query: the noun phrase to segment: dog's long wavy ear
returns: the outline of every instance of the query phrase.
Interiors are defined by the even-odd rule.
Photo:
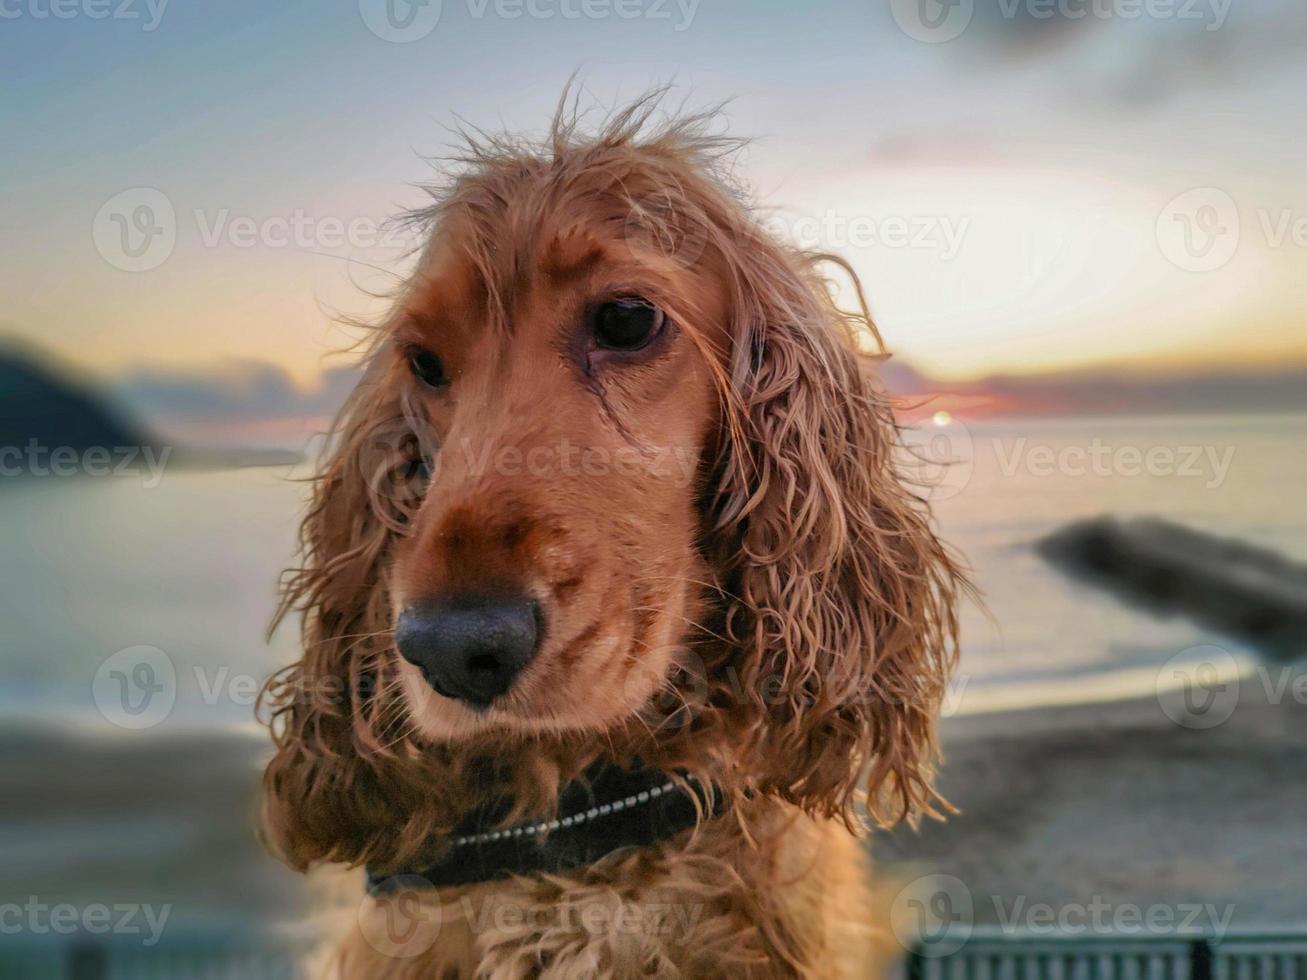
[[[816,257],[796,254],[769,241],[736,253],[736,303],[719,490],[712,516],[727,596],[727,636],[734,643],[754,769],[766,775],[757,786],[823,815],[856,821],[854,804],[864,786],[872,817],[886,824],[936,811],[941,801],[930,786],[935,758],[934,722],[956,654],[956,599],[966,579],[932,529],[928,507],[900,480],[895,459],[899,434],[888,400],[867,370],[875,364],[856,352],[855,337],[880,339],[865,309],[854,315],[837,309]]]
[[[287,863],[302,870],[319,861],[351,863],[371,858],[387,831],[403,825],[403,815],[387,812],[396,793],[380,791],[395,747],[386,743],[403,729],[385,652],[390,647],[388,565],[391,542],[402,533],[421,499],[421,451],[399,395],[402,386],[387,381],[392,359],[384,344],[372,354],[369,367],[336,422],[326,459],[314,483],[313,501],[301,527],[302,566],[286,574],[278,620],[296,609],[303,615],[303,658],[269,679],[259,706],[273,733],[276,750],[264,773],[261,827],[265,843]]]

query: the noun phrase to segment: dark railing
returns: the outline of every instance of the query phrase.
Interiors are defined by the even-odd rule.
[[[145,946],[137,939],[96,935],[65,937],[43,936],[0,936],[0,980],[298,980],[305,950],[290,943],[276,943],[237,930],[224,934],[171,934],[154,946]]]
[[[1275,934],[1244,934],[1221,939],[1100,935],[1092,937],[1033,937],[1016,934],[989,934],[976,932],[962,945],[937,946],[925,941],[911,950],[906,963],[907,980],[1307,980],[1307,935]]]
[[[1109,936],[1054,938],[976,932],[960,947],[939,955],[928,941],[915,947],[905,964],[908,980],[1307,980],[1307,935],[1243,934],[1222,939]],[[277,943],[235,932],[223,934],[172,935],[153,948],[104,936],[54,937],[0,937],[0,980],[297,980],[305,951],[301,944]]]

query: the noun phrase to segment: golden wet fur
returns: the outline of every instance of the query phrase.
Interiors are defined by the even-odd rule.
[[[482,802],[511,798],[510,822],[553,816],[559,788],[599,758],[687,773],[722,796],[724,813],[655,848],[616,854],[583,871],[366,901],[324,961],[323,974],[347,977],[868,976],[876,921],[857,837],[867,820],[891,823],[933,810],[934,719],[955,652],[958,568],[932,531],[927,508],[898,477],[896,422],[857,345],[880,341],[865,310],[839,311],[813,257],[765,234],[727,172],[733,143],[711,134],[712,115],[658,121],[655,95],[586,128],[584,116],[565,106],[541,140],[475,135],[426,210],[411,217],[429,242],[371,346],[366,375],[340,417],[303,530],[303,566],[288,575],[285,607],[304,611],[304,658],[271,680],[264,698],[277,749],[264,777],[266,841],[293,868],[362,864],[402,873]],[[512,587],[534,597],[547,624],[535,658],[509,691],[482,713],[435,693],[394,649],[392,626],[404,603],[439,591]],[[588,337],[585,311],[603,299],[638,296],[664,311],[666,327],[645,351],[615,357]],[[440,358],[449,382],[434,389],[413,378],[414,352]]]

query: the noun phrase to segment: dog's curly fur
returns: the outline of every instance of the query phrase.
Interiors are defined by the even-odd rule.
[[[552,815],[560,787],[599,758],[687,773],[722,796],[725,811],[680,837],[576,871],[408,896],[442,915],[438,940],[377,941],[376,917],[394,912],[370,901],[331,955],[328,973],[348,977],[487,976],[839,976],[866,969],[872,923],[857,840],[867,813],[884,824],[933,812],[934,720],[956,649],[955,601],[965,578],[897,469],[898,431],[888,402],[857,353],[859,340],[879,339],[866,311],[840,311],[814,257],[770,237],[728,177],[733,142],[712,134],[712,114],[661,119],[657,94],[609,116],[592,131],[567,100],[543,140],[472,136],[431,207],[412,216],[429,241],[370,348],[366,375],[342,413],[302,531],[304,563],[287,577],[283,611],[304,611],[304,658],[271,679],[263,697],[277,748],[265,775],[263,826],[267,843],[295,869],[335,863],[403,870],[488,799],[512,799],[508,822]],[[432,692],[393,649],[393,620],[406,601],[444,588],[510,582],[539,598],[549,627],[536,658],[512,691],[483,714]],[[656,353],[627,363],[605,362],[577,347],[585,303],[612,293],[641,295],[665,311],[670,326]],[[528,469],[473,465],[459,447],[523,453],[562,442],[610,454],[632,449],[632,466]],[[451,369],[448,391],[432,392],[413,381],[405,360],[413,349],[435,350]],[[673,449],[694,462],[688,481],[664,464]],[[650,908],[698,912],[656,922]],[[633,908],[621,929],[601,912]],[[536,911],[486,917],[484,907]]]

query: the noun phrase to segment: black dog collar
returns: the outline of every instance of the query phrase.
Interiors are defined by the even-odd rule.
[[[604,764],[588,770],[586,779],[569,784],[560,794],[559,816],[553,820],[500,828],[494,807],[474,813],[447,842],[447,849],[439,861],[420,870],[388,873],[368,867],[367,888],[375,896],[406,890],[461,885],[536,873],[557,873],[586,866],[621,848],[647,846],[693,827],[700,812],[713,816],[721,809],[718,798],[690,780],[679,784],[662,771],[645,768],[630,770]]]

